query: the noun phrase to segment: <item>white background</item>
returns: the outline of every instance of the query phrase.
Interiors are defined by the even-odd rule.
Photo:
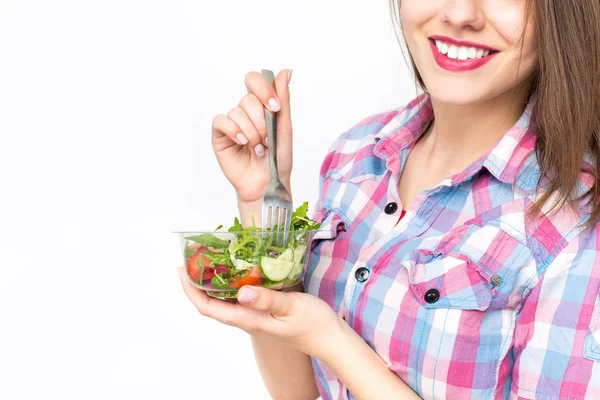
[[[253,360],[249,337],[245,333],[199,316],[181,289],[174,266],[182,264],[177,238],[171,232],[180,229],[209,229],[231,222],[236,213],[234,193],[220,172],[210,146],[210,126],[213,116],[233,108],[245,92],[243,77],[250,70],[294,68],[291,90],[295,141],[295,166],[292,185],[296,205],[306,200],[313,206],[318,194],[318,170],[328,147],[339,134],[369,115],[401,106],[414,96],[415,88],[395,37],[387,0],[303,1],[190,1],[111,0],[93,1],[52,1],[0,0],[0,399],[269,399]]]

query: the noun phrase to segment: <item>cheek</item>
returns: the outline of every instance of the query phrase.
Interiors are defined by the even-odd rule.
[[[400,0],[400,19],[405,36],[406,42],[413,57],[416,61],[420,58],[419,51],[424,50],[416,42],[416,38],[422,36],[418,34],[426,24],[434,18],[439,12],[440,4],[440,0]]]
[[[514,0],[500,1],[495,1],[491,0],[488,4],[486,12],[490,21],[500,36],[511,46],[518,46],[524,28],[526,23],[525,5],[525,1]],[[527,24],[527,28],[524,39],[524,50],[534,47],[532,43],[534,27],[533,18]]]
[[[515,60],[522,55],[522,66],[532,71],[537,63],[537,59],[534,36],[535,26],[535,22],[533,18],[534,10],[531,10],[530,20],[526,21],[526,2],[523,0],[509,0],[503,1],[493,0],[489,2],[486,12],[489,16],[493,16],[490,20],[494,28],[503,39],[513,50]],[[526,24],[526,32],[523,37],[523,50],[521,55],[520,49],[521,43],[521,37]]]
[[[401,22],[405,30],[407,30],[420,27],[433,17],[434,17],[439,10],[439,6],[440,2],[436,0],[400,0],[400,16]]]

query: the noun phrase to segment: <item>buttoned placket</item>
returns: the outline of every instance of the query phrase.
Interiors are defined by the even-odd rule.
[[[357,286],[361,288],[368,283],[369,280],[373,278],[372,263],[375,254],[387,243],[391,240],[397,239],[407,232],[408,228],[414,220],[419,223],[411,230],[410,235],[414,236],[419,235],[426,231],[442,210],[443,208],[442,202],[432,202],[431,197],[443,191],[448,191],[444,197],[452,195],[458,186],[448,186],[440,184],[430,189],[427,189],[419,193],[415,199],[418,203],[417,204],[415,213],[410,214],[408,213],[387,233],[383,234],[381,238],[372,245],[369,248],[365,255],[358,260],[348,275],[343,298],[340,304],[340,308],[339,313],[343,319],[348,320],[349,314],[350,304]],[[399,199],[398,187],[395,185],[395,198]],[[391,171],[387,170],[386,174],[391,175]],[[357,275],[362,277],[361,280],[357,279]],[[389,175],[383,179],[390,179]],[[357,272],[362,269],[364,272]]]
[[[447,184],[450,178],[443,181],[431,188],[421,191],[412,202],[416,203],[414,214],[407,210],[403,219],[391,213],[390,218],[394,219],[391,229],[370,247],[366,253],[353,267],[348,275],[344,294],[340,306],[340,313],[344,319],[348,319],[348,311],[357,285],[366,285],[373,276],[371,261],[376,253],[388,242],[404,235],[410,225],[411,229],[410,234],[414,236],[421,235],[430,228],[433,222],[442,211],[444,207],[444,201],[448,196],[452,196],[461,183],[471,179],[477,171],[473,171],[470,176],[465,177],[464,181]],[[407,205],[403,205],[400,200],[398,185],[401,173],[411,151],[414,146],[414,142],[407,146],[404,150],[385,158],[387,171],[382,179],[388,179],[389,187],[386,205],[396,202],[400,211]],[[357,270],[364,267],[368,272],[367,277],[360,282],[356,279]],[[443,198],[436,201],[432,201],[433,196],[446,192]],[[386,153],[385,146],[380,151]],[[365,276],[364,271],[361,276]]]

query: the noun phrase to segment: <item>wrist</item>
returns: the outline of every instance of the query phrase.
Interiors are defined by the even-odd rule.
[[[262,198],[256,200],[252,200],[248,201],[240,199],[238,195],[237,201],[239,209],[240,208],[247,209],[245,210],[252,209],[250,210],[256,209],[260,209],[262,206]]]
[[[261,216],[262,218],[262,205],[263,199],[262,197],[254,200],[248,200],[242,199],[238,194],[237,200],[241,224],[245,227],[253,226],[253,222],[252,218],[254,218],[254,226],[260,227],[262,223]],[[289,180],[282,180],[283,185],[287,188],[291,194],[291,189]]]
[[[262,199],[251,201],[247,201],[241,200],[238,196],[238,205],[240,220],[242,226],[247,227],[255,226],[260,227],[262,224],[261,216],[262,214]]]
[[[315,349],[313,356],[327,364],[334,360],[339,359],[343,354],[351,334],[355,333],[345,321],[340,317],[336,315],[335,319],[331,324],[320,337],[316,338],[319,347]]]

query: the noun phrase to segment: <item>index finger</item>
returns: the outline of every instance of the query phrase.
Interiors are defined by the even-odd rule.
[[[268,83],[267,79],[260,73],[255,71],[250,71],[245,78],[245,83],[248,93],[254,94],[266,108],[273,112],[278,112],[281,108],[280,101],[275,90],[274,85]]]

